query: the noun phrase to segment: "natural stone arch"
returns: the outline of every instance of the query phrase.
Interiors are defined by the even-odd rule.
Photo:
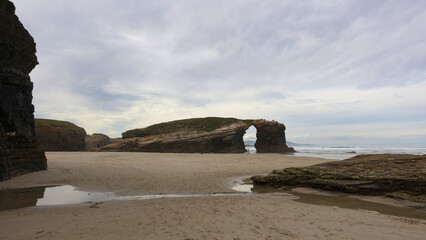
[[[255,145],[257,152],[264,153],[277,153],[294,152],[294,148],[288,148],[285,142],[285,126],[275,121],[269,121],[261,119],[257,120],[244,120],[232,118],[223,118],[210,117],[206,118],[200,118],[179,120],[152,125],[145,128],[129,130],[123,133],[123,140],[107,145],[100,149],[102,151],[124,151],[186,153],[245,153],[245,146],[243,137],[249,127],[254,126],[257,130],[257,139]]]
[[[254,145],[256,141],[257,128],[256,130],[255,126],[251,125],[246,131],[244,135],[243,134],[243,139],[247,153],[255,153],[256,151]]]

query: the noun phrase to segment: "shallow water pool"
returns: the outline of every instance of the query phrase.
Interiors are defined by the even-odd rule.
[[[382,203],[363,200],[348,194],[339,193],[322,191],[318,191],[313,189],[303,192],[291,190],[284,190],[268,186],[255,186],[252,184],[247,182],[235,186],[231,189],[238,191],[256,194],[269,193],[283,193],[288,194],[285,196],[293,196],[292,200],[303,203],[325,206],[336,206],[336,207],[366,211],[373,213],[404,217],[421,219],[426,220],[426,204],[418,203],[414,203],[410,206],[405,207]]]

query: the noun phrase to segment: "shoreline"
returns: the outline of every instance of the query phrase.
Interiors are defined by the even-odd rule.
[[[0,211],[1,239],[114,239],[118,238],[135,239],[319,239],[422,239],[426,233],[426,221],[424,220],[379,214],[360,210],[310,204],[293,201],[294,197],[276,193],[252,194],[241,196],[228,196],[185,198],[165,198],[145,200],[115,200],[96,203],[88,203],[54,206],[41,206]],[[79,190],[109,192],[122,196],[149,194],[209,194],[223,192],[236,192],[229,188],[230,181],[239,177],[267,173],[278,168],[304,166],[330,161],[326,159],[299,157],[277,154],[196,154],[81,152],[46,152],[50,169],[25,175],[0,183],[0,189],[30,187],[30,186],[63,184],[75,186]]]

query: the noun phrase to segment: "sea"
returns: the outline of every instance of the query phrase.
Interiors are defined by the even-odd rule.
[[[381,154],[385,153],[398,154],[407,154],[422,155],[426,154],[426,148],[400,148],[378,147],[332,147],[310,146],[293,146],[296,152],[290,154],[294,156],[300,156],[321,158],[339,160],[347,159],[361,154]],[[256,153],[256,149],[252,146],[246,146],[250,154]]]

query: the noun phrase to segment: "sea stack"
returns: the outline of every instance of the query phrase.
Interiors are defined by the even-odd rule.
[[[14,4],[7,0],[0,0],[0,180],[5,180],[18,175],[30,172],[47,169],[47,162],[44,152],[37,150],[34,123],[34,107],[32,104],[32,94],[33,84],[30,79],[29,74],[38,63],[35,53],[36,53],[35,43],[33,38],[23,26],[15,14],[15,8]]]

